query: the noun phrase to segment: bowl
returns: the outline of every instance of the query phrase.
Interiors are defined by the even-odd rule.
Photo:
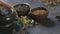
[[[48,18],[48,10],[46,8],[40,7],[36,7],[38,8],[34,8],[31,10],[31,14],[30,12],[31,18],[32,18],[38,21],[42,21]]]
[[[30,9],[30,6],[26,4],[18,4],[14,6],[16,10],[16,13],[17,11],[19,18],[21,16],[25,16],[29,13]]]

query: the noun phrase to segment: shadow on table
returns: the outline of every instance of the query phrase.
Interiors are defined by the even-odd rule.
[[[38,21],[39,24],[44,26],[47,27],[53,27],[57,24],[53,23],[55,22],[50,19],[46,19],[46,20],[39,22]]]

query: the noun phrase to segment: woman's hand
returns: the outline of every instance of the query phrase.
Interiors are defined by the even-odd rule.
[[[1,0],[0,1],[0,5],[4,6],[14,11],[16,11],[14,7],[11,5]]]

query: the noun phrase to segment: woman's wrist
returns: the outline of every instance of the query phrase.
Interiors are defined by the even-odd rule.
[[[8,8],[12,8],[13,7],[9,4],[1,0],[0,1],[0,5],[4,6]]]

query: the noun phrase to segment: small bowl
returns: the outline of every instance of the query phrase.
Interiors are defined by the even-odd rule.
[[[32,9],[30,14],[32,18],[38,21],[42,21],[48,18],[48,10],[46,8],[40,7],[36,7],[38,8],[34,8]]]
[[[30,6],[26,4],[18,4],[14,6],[17,12],[19,17],[22,16],[23,16],[27,15],[30,10]]]

